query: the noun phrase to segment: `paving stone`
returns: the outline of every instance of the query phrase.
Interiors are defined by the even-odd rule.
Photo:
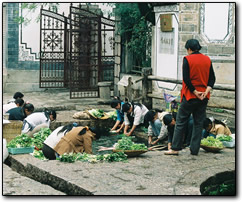
[[[14,171],[9,167],[7,165],[3,164],[3,195],[52,195],[66,195],[66,194],[55,189],[47,185],[41,184],[41,183],[27,177],[23,176],[18,173]]]

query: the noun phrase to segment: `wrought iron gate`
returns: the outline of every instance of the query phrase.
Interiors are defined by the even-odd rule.
[[[109,19],[80,7],[75,7],[71,5],[70,8],[70,14],[68,18],[62,15],[41,9],[41,25],[40,66],[40,87],[49,88],[70,88],[70,98],[99,97],[98,82],[103,81],[109,81],[113,83],[114,75],[114,41],[115,21]]]

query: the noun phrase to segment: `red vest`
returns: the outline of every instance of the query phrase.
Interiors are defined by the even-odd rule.
[[[206,90],[209,77],[211,62],[210,58],[208,56],[201,54],[192,54],[184,57],[188,60],[188,62],[190,71],[190,78],[191,82],[197,91],[204,92]],[[197,98],[196,95],[191,92],[183,81],[182,85],[181,96],[181,101],[184,95],[185,96],[187,101],[191,99]],[[210,97],[210,93],[208,93],[207,96],[208,100]]]

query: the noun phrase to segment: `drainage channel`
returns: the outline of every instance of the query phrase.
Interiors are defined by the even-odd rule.
[[[8,166],[14,171],[25,177],[27,177],[42,184],[47,185],[58,191],[62,192],[67,195],[93,195],[92,193],[68,181],[57,176],[53,175],[48,172],[37,167],[28,163],[25,165],[15,159],[10,155],[5,161],[4,163]]]

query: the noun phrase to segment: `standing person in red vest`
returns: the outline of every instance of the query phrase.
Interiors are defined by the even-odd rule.
[[[183,64],[183,80],[181,94],[181,103],[180,107],[178,111],[174,134],[173,136],[172,145],[171,149],[164,153],[167,155],[178,155],[180,150],[182,149],[182,135],[185,128],[187,122],[191,114],[193,115],[193,119],[194,121],[192,135],[190,145],[190,150],[192,155],[197,155],[199,151],[201,138],[202,137],[203,123],[206,117],[206,109],[208,101],[210,97],[210,91],[213,87],[215,82],[215,76],[211,60],[208,56],[204,55],[199,52],[202,47],[200,45],[198,40],[194,39],[191,39],[186,42],[185,47],[187,50],[188,55],[184,57]]]

